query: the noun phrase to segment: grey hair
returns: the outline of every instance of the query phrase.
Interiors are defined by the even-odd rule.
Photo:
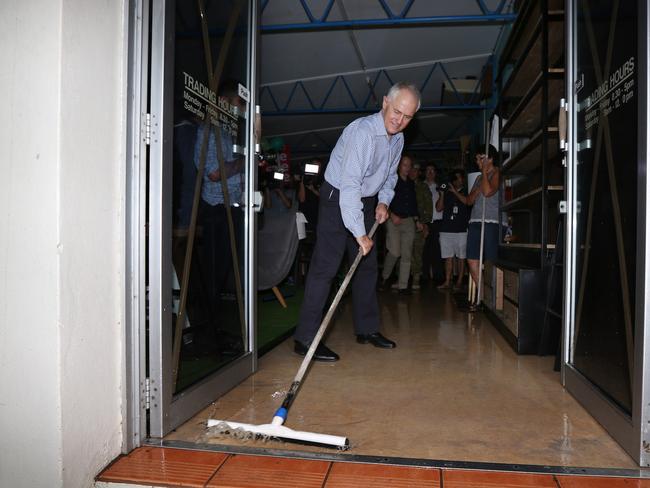
[[[421,95],[419,89],[413,83],[409,82],[397,82],[390,88],[386,96],[390,101],[393,101],[397,95],[399,91],[404,90],[408,90],[417,100],[417,107],[416,111],[420,109],[421,103]]]

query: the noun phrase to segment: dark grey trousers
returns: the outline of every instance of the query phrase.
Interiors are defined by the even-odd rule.
[[[350,264],[358,253],[359,245],[343,223],[339,205],[339,191],[325,181],[320,190],[319,214],[315,246],[309,268],[304,297],[294,338],[306,344],[312,342],[324,315],[324,308],[330,292],[331,283],[339,268],[346,250]],[[371,252],[362,259],[351,282],[353,303],[353,321],[356,334],[371,334],[379,331],[379,314],[376,290],[377,278],[377,258],[376,245]],[[376,197],[362,198],[365,225],[368,233],[375,220]]]

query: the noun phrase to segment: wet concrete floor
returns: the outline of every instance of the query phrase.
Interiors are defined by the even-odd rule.
[[[347,436],[352,448],[345,454],[443,460],[564,466],[633,468],[637,465],[570,394],[561,386],[559,373],[553,371],[554,357],[518,356],[483,314],[470,315],[458,311],[450,294],[433,289],[426,289],[407,298],[388,291],[379,294],[383,334],[397,342],[397,349],[386,350],[356,343],[352,327],[350,301],[344,301],[325,343],[341,355],[341,360],[333,364],[313,363],[285,424],[292,429]],[[205,422],[209,417],[255,424],[268,423],[295,375],[302,358],[292,353],[293,341],[287,340],[260,359],[259,371],[169,435],[164,440],[235,445],[262,448],[331,452],[320,448],[280,442],[244,441],[221,436],[207,436]]]

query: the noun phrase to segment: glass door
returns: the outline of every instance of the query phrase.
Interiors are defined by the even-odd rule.
[[[256,168],[253,147],[255,90],[256,2],[241,0],[220,1],[198,0],[191,1],[151,0],[151,62],[150,103],[147,132],[150,143],[148,174],[148,348],[149,436],[161,437],[251,374],[256,369],[254,254],[256,219],[253,203]]]
[[[569,27],[567,57],[569,72],[569,146],[567,172],[567,257],[563,377],[566,387],[597,419],[637,462],[646,467],[649,461],[647,365],[644,355],[647,341],[646,222],[646,125],[643,119],[646,115],[646,48],[639,41],[646,30],[645,2],[601,0],[567,0]]]

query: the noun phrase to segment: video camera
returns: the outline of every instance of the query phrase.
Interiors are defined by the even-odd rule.
[[[438,184],[436,188],[436,191],[441,192],[448,190],[451,184],[450,175],[445,173],[439,172],[438,175]]]
[[[289,181],[290,175],[289,166],[283,158],[274,153],[258,155],[258,171],[260,186],[263,188],[268,188],[272,190],[283,186],[286,181]]]
[[[307,186],[317,184],[319,181],[320,164],[316,161],[308,163],[305,163],[303,169],[303,175],[302,179],[303,183]]]
[[[276,170],[267,172],[267,186],[271,189],[281,187],[285,179],[285,176],[283,172]]]
[[[463,184],[465,178],[464,171],[456,169],[452,169],[447,172],[439,176],[437,191],[445,191],[449,189],[459,176],[461,176],[463,180]]]

